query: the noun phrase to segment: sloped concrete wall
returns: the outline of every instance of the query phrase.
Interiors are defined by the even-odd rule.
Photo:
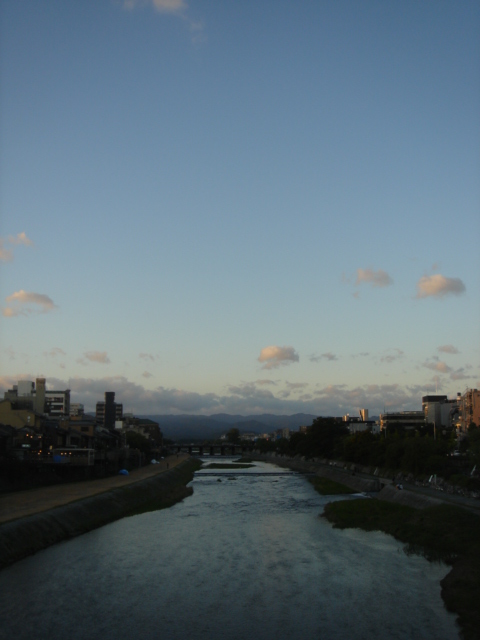
[[[393,485],[387,485],[380,491],[377,497],[378,499],[408,506],[418,509],[422,509],[436,505],[443,504],[443,501],[435,498],[419,494],[406,490],[399,490]]]
[[[354,472],[317,461],[313,460],[305,460],[297,456],[293,458],[266,454],[267,455],[254,454],[252,458],[269,462],[278,466],[302,472],[307,472],[314,473],[319,476],[327,478],[340,483],[358,492],[369,492],[380,491],[381,487],[380,481],[376,478],[363,478],[354,474]]]
[[[166,472],[121,488],[113,489],[104,493],[37,514],[5,523],[0,526],[0,569],[40,550],[62,541],[77,536],[129,515],[146,510],[153,505],[157,508],[169,506],[193,493],[193,489],[185,485],[192,479],[196,465],[195,461],[187,461]]]

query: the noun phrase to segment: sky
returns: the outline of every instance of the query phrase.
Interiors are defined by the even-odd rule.
[[[421,395],[437,393],[452,397],[468,388],[480,388],[480,4],[475,1],[303,0],[203,0],[0,0],[0,324],[0,393],[20,380],[45,376],[50,389],[71,389],[71,400],[90,410],[111,390],[125,410],[140,414],[194,413],[355,415],[361,407],[378,416],[379,412],[421,409]]]

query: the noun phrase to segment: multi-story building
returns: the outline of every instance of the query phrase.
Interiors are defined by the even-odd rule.
[[[84,404],[78,403],[71,403],[70,408],[70,416],[76,417],[85,415],[84,414]]]
[[[45,414],[52,418],[58,418],[69,415],[70,411],[70,390],[46,390],[46,378],[37,378],[36,382],[24,380],[20,381],[4,394],[4,398],[13,402],[20,408],[29,408],[39,414]]]
[[[401,412],[396,412],[380,414],[380,427],[381,431],[397,427],[402,427],[406,429],[416,429],[425,426],[425,416],[423,411],[405,411]]]
[[[123,417],[123,404],[119,403],[115,403],[115,392],[105,392],[105,400],[96,403],[96,423],[110,429],[114,429],[116,421],[122,421]]]
[[[465,432],[472,424],[480,428],[480,391],[476,389],[467,389],[463,395],[459,397],[460,415],[460,428]]]

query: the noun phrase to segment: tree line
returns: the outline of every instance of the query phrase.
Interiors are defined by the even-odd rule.
[[[366,466],[399,470],[417,475],[439,474],[446,478],[465,467],[472,469],[476,464],[480,469],[480,428],[471,424],[466,437],[458,444],[455,429],[435,431],[433,425],[427,424],[424,428],[414,430],[399,426],[387,433],[373,434],[371,429],[351,434],[345,424],[339,423],[336,419],[319,417],[303,432],[293,432],[289,439],[283,438],[275,441],[257,440],[256,448],[262,452],[274,451],[291,456],[301,455],[310,458],[317,457],[331,459],[338,459]]]

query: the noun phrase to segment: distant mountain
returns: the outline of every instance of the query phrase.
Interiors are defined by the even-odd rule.
[[[145,415],[140,417],[151,419],[158,423],[165,437],[174,440],[193,440],[216,439],[233,427],[238,428],[240,433],[251,432],[260,434],[267,433],[277,429],[289,428],[296,431],[302,425],[309,426],[317,416],[303,413],[289,416],[269,414],[251,415],[247,416],[224,414],[214,414],[209,416],[193,415]]]

